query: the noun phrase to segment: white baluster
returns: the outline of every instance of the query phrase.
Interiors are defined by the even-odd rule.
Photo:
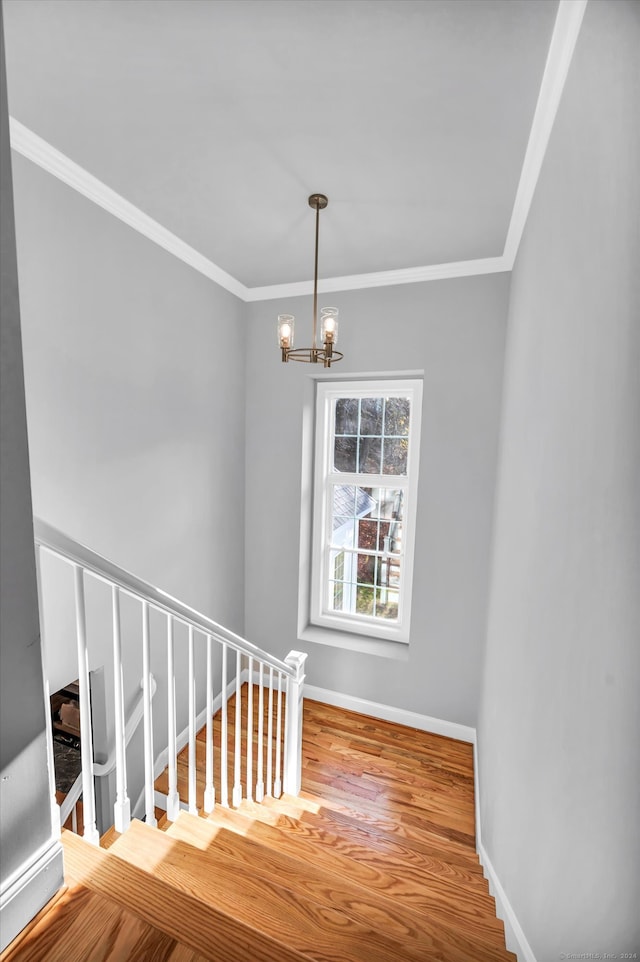
[[[45,702],[47,709],[45,714],[50,800],[52,835],[56,838],[60,838],[61,828],[60,807],[57,802],[55,780],[55,762],[53,742],[53,728],[50,707],[50,688],[47,670],[46,649],[46,638],[43,599],[43,589],[41,569],[41,546],[36,544],[35,549],[36,579],[39,615],[42,668]]]
[[[267,753],[267,792],[268,796],[273,796],[273,773],[272,768],[273,746],[273,692],[274,670],[270,665],[269,672],[268,718]]]
[[[264,720],[263,716],[264,708],[264,690],[263,686],[264,678],[264,665],[260,661],[259,668],[259,686],[258,709],[258,724],[257,747],[258,752],[257,767],[256,801],[262,803],[264,796],[264,781],[263,764],[264,742]]]
[[[253,657],[248,657],[248,672],[249,676],[247,706],[247,729],[246,736],[247,740],[246,759],[246,796],[249,801],[253,800],[253,727]]]
[[[234,755],[234,784],[232,794],[232,803],[234,807],[238,807],[242,800],[241,769],[241,654],[238,650],[236,653],[236,676],[235,699],[235,732]]]
[[[126,751],[123,676],[121,645],[120,590],[117,585],[112,585],[113,660],[114,684],[114,712],[116,763],[116,797],[114,805],[114,829],[119,833],[125,832],[129,826],[131,818],[130,813],[130,800],[127,793]]]
[[[278,671],[278,692],[277,715],[276,752],[274,791],[274,797],[279,798],[282,792],[281,763],[282,719],[282,674]]]
[[[71,829],[73,833],[78,834],[78,830],[77,811],[78,804],[77,802],[73,807],[71,815]]]
[[[302,727],[304,682],[305,678],[303,672],[307,654],[295,651],[291,651],[284,661],[296,671],[293,678],[287,676],[287,686],[285,730],[284,779],[284,789],[285,793],[296,796],[300,793],[302,774]]]
[[[229,807],[228,794],[228,718],[227,691],[227,645],[223,643],[222,649],[221,714],[221,726],[220,759],[221,772],[220,777],[221,804],[225,807]]]
[[[168,724],[168,776],[167,819],[172,822],[177,819],[180,811],[180,802],[177,784],[177,764],[175,682],[174,647],[173,615],[167,615],[167,702]]]
[[[143,720],[144,744],[145,796],[145,822],[152,827],[157,827],[157,822],[155,816],[153,734],[152,711],[152,680],[150,668],[150,644],[149,607],[147,601],[142,601],[143,659],[143,693],[144,711]]]
[[[74,566],[77,646],[79,690],[81,739],[81,753],[83,796],[84,838],[93,844],[99,845],[99,836],[96,825],[96,815],[93,770],[93,740],[89,680],[88,658],[83,570],[79,565]]]
[[[196,716],[195,705],[196,701],[194,651],[194,638],[193,627],[189,624],[188,633],[188,662],[189,684],[189,698],[188,702],[189,720],[188,765],[188,809],[191,814],[198,814],[196,799]]]
[[[213,766],[214,761],[213,752],[213,671],[212,665],[213,651],[213,641],[210,635],[207,635],[207,663],[206,674],[207,696],[206,741],[206,759],[204,805],[204,810],[207,814],[213,811],[215,804],[215,796]]]

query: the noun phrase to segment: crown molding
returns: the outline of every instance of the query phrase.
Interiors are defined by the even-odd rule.
[[[318,290],[324,293],[399,285],[509,271],[513,268],[553,126],[588,0],[560,0],[558,10],[503,253],[498,256],[434,265],[329,278],[319,281]],[[14,118],[10,116],[10,132],[12,148],[229,292],[246,302],[310,295],[313,291],[313,281],[306,281],[249,288],[200,253]]]
[[[10,135],[12,148],[108,212],[234,295],[246,301],[247,288],[241,283],[149,216],[14,118],[10,116]]]
[[[318,292],[323,293],[398,285],[500,272],[509,270],[502,256],[488,258],[434,265],[328,278],[318,281]],[[247,301],[257,301],[313,294],[313,280],[301,282],[280,284],[247,289]]]
[[[544,159],[586,7],[588,0],[560,0],[524,160],[504,249],[505,270],[512,270],[517,254]]]

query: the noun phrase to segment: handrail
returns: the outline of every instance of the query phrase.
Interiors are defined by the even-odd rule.
[[[71,788],[60,805],[60,823],[63,827],[82,793],[82,773],[80,772]],[[141,692],[130,714],[125,727],[125,745],[129,744],[143,717],[144,707],[144,696]],[[116,767],[116,749],[114,745],[105,763],[94,763],[93,772],[95,776],[102,777],[109,775]],[[155,680],[152,675],[151,696],[155,695],[157,688]]]
[[[127,594],[138,599],[145,600],[153,607],[179,619],[203,634],[212,636],[237,651],[255,658],[291,678],[295,678],[295,671],[291,666],[166,593],[73,539],[41,519],[34,517],[34,535],[36,544],[49,551],[59,555],[71,562],[81,566],[99,579],[109,584],[114,584]]]

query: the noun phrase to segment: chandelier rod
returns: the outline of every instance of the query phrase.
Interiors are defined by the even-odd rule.
[[[318,275],[318,260],[319,238],[319,223],[320,203],[316,202],[315,248],[314,281],[313,317],[313,348],[317,350],[317,297]]]

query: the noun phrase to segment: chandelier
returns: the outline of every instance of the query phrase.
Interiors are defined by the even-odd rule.
[[[278,316],[278,340],[283,362],[296,361],[315,363],[322,362],[325,368],[329,368],[333,362],[343,359],[343,354],[335,350],[338,337],[338,308],[331,307],[321,308],[321,334],[322,346],[318,348],[317,337],[317,301],[318,267],[319,214],[328,204],[328,199],[325,195],[317,193],[309,196],[308,201],[310,207],[316,211],[315,238],[315,255],[313,309],[313,347],[294,348],[294,330],[295,316],[290,314],[282,314]]]

